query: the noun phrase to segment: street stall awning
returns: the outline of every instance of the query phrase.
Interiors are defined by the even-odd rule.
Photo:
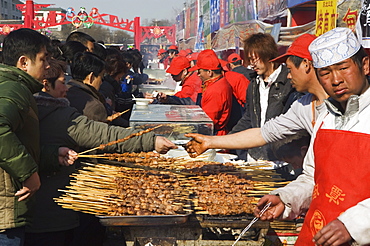
[[[273,25],[256,20],[252,20],[240,23],[236,23],[226,26],[218,31],[212,41],[212,48],[216,51],[221,51],[231,49],[235,49],[238,47],[242,49],[242,41],[249,35],[255,33],[262,32],[264,33],[267,29],[271,29]],[[288,46],[292,43],[294,39],[302,34],[307,33],[314,34],[315,28],[315,21],[303,25],[292,27],[281,27],[280,32],[278,45],[284,46]]]

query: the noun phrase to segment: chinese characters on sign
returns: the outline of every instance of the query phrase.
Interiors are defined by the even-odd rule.
[[[324,33],[336,27],[337,6],[337,4],[336,0],[328,0],[324,1],[317,1],[316,24],[316,36],[322,35]]]
[[[355,29],[356,21],[357,21],[358,11],[356,10],[351,10],[349,7],[345,15],[342,19],[347,25],[347,27],[353,30]]]

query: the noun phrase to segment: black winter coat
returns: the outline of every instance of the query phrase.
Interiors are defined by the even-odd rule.
[[[286,104],[292,93],[296,93],[295,89],[291,86],[290,79],[287,78],[288,70],[285,65],[282,65],[282,69],[275,82],[273,82],[269,91],[268,106],[265,119],[267,121],[283,113],[289,108]],[[230,134],[242,131],[251,128],[261,128],[261,113],[260,100],[259,85],[255,77],[248,86],[247,93],[245,111],[243,116],[233,128]],[[262,147],[254,148],[248,150],[248,154],[255,159],[264,160],[277,160],[272,151],[267,145]]]

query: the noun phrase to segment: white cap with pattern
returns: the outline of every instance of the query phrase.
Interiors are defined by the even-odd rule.
[[[310,44],[309,49],[313,60],[313,64],[315,68],[321,68],[329,66],[342,61],[353,56],[361,47],[361,45],[355,35],[351,29],[342,27],[338,27],[327,32],[323,34],[317,38]]]

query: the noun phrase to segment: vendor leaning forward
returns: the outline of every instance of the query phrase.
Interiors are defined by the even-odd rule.
[[[215,130],[214,135],[225,135],[228,133],[227,124],[229,120],[232,106],[232,89],[223,74],[223,69],[217,56],[213,50],[207,49],[199,53],[196,65],[189,69],[190,72],[198,70],[198,75],[202,81],[202,96],[200,105],[203,110],[213,121]]]
[[[267,220],[278,218],[293,218],[308,210],[305,219],[304,224],[296,245],[348,245],[354,242],[361,245],[370,244],[370,183],[368,179],[370,175],[370,123],[370,95],[369,84],[366,77],[369,71],[369,58],[350,29],[344,28],[336,28],[324,34],[313,41],[309,48],[311,53],[318,78],[321,84],[330,97],[326,102],[327,112],[320,115],[314,130],[314,137],[306,157],[304,165],[304,173],[299,178],[283,188],[277,189],[270,195],[264,196],[258,203],[255,211],[256,215],[266,203],[272,201],[271,206],[260,219]]]

